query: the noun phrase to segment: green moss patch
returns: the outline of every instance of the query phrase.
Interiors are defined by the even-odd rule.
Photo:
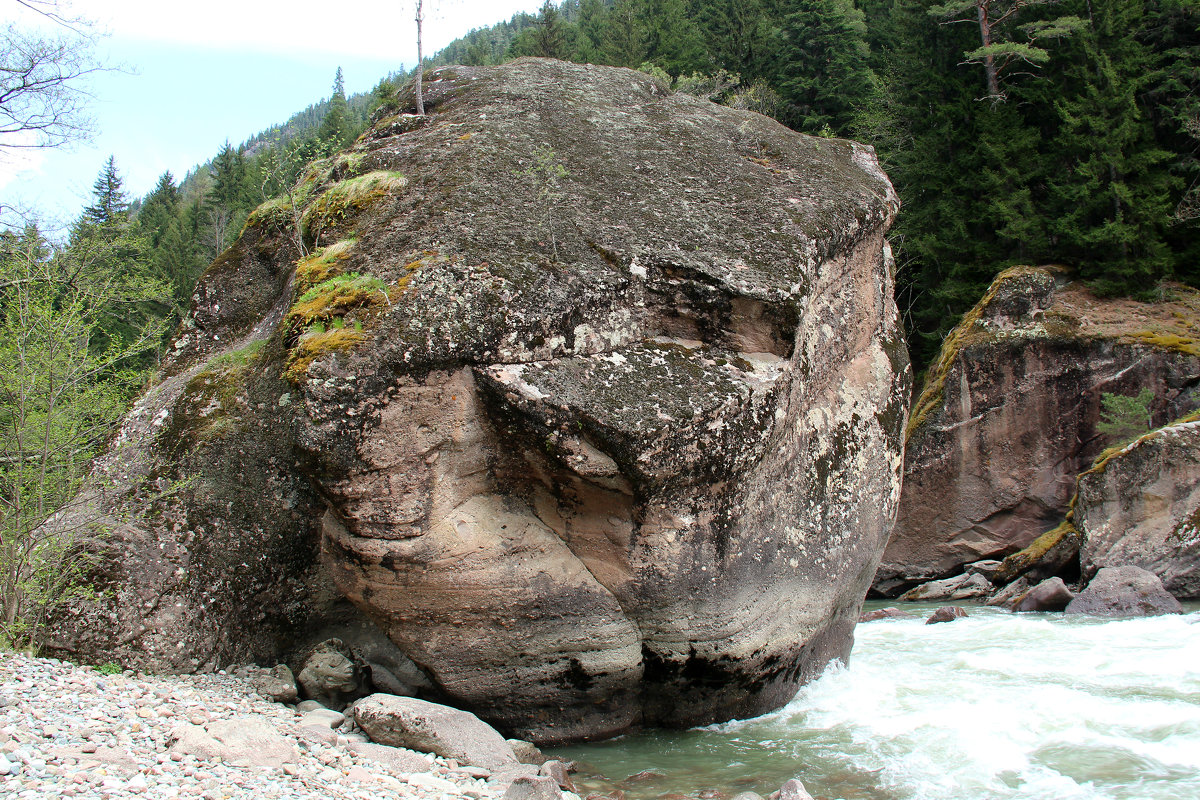
[[[1176,351],[1189,355],[1200,356],[1200,348],[1195,339],[1167,332],[1159,332],[1144,330],[1129,334],[1128,339],[1137,342]]]
[[[1077,552],[1082,540],[1082,536],[1068,515],[1068,519],[1039,537],[1027,547],[1005,558],[995,576],[994,581],[998,583],[1009,583],[1051,557],[1056,561],[1065,556],[1069,559],[1069,551],[1073,550]]]
[[[186,436],[194,443],[228,435],[239,429],[235,421],[239,415],[240,399],[244,393],[251,368],[257,361],[265,344],[265,340],[258,340],[242,348],[214,357],[188,381],[185,391],[186,402],[184,414],[188,421],[188,431],[177,431],[175,435]]]
[[[303,293],[289,311],[286,321],[291,329],[305,328],[317,322],[330,323],[355,311],[366,312],[388,304],[389,298],[386,286],[382,280],[370,275],[354,272],[329,278],[312,287]]]
[[[372,206],[388,195],[399,191],[407,185],[407,180],[400,172],[376,171],[362,176],[341,181],[325,191],[305,209],[300,223],[306,236],[314,236]]]
[[[295,291],[302,295],[322,283],[343,274],[343,262],[349,257],[356,240],[346,239],[316,251],[307,257],[297,262],[295,273]]]
[[[290,354],[287,366],[283,374],[285,378],[294,383],[300,383],[305,379],[309,367],[317,359],[332,352],[346,352],[352,350],[364,341],[366,337],[365,333],[355,328],[342,327],[329,330],[316,330],[305,333],[298,340]]]

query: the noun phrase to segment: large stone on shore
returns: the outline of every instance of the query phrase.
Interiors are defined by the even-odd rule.
[[[1066,519],[1075,479],[1109,443],[1096,430],[1103,393],[1134,395],[1147,386],[1154,391],[1153,416],[1160,424],[1200,407],[1200,347],[1190,326],[1200,317],[1200,294],[1184,286],[1172,291],[1174,298],[1157,304],[1098,298],[1060,269],[1015,267],[999,275],[982,300],[949,335],[915,405],[909,422],[904,484],[897,522],[873,586],[878,593],[893,597],[913,585],[959,573],[965,564],[986,558],[1001,558],[1027,546]]]
[[[299,761],[300,753],[293,740],[282,734],[264,719],[252,716],[211,722],[204,726],[190,724],[181,726],[172,734],[171,754],[181,758],[188,755],[206,759],[220,759],[227,762],[244,761],[255,766],[279,768],[286,763]]]
[[[252,213],[240,238],[206,273],[157,381],[126,421],[114,450],[97,464],[110,498],[158,497],[150,515],[115,525],[105,593],[56,627],[57,650],[135,667],[194,669],[231,660],[278,662],[281,648],[309,641],[344,597],[376,625],[448,700],[512,734],[542,743],[612,735],[643,724],[689,726],[764,713],[789,701],[800,684],[850,652],[853,628],[897,506],[909,377],[883,236],[897,209],[896,197],[868,146],[797,134],[763,116],[672,93],[646,74],[615,68],[525,59],[496,67],[442,69],[426,73],[428,119],[410,117],[407,95],[380,112],[372,128],[348,152],[313,166],[295,192]]]
[[[497,731],[474,715],[464,711],[414,698],[375,694],[359,700],[353,708],[355,722],[372,741],[379,744],[430,753],[491,770],[499,770],[515,766],[519,763],[512,748]]]
[[[1178,601],[1167,592],[1156,575],[1138,567],[1137,566],[1106,567],[1100,570],[1083,591],[1078,594],[1064,610],[1069,614],[1083,614],[1095,616],[1149,616],[1182,613],[1182,609]]]
[[[989,596],[995,589],[994,585],[983,575],[964,573],[953,577],[922,584],[901,595],[899,599],[906,602],[929,601],[944,601],[976,598]]]
[[[1080,558],[1085,578],[1108,566],[1133,565],[1158,575],[1168,593],[1183,599],[1200,598],[1200,421],[1193,420],[1165,426],[1108,456],[1079,478],[1074,520],[1082,535]]]

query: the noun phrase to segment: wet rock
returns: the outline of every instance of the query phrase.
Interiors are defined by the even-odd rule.
[[[1032,583],[1054,576],[1076,562],[1082,538],[1078,530],[1071,521],[1066,521],[1041,535],[1025,548],[1006,557],[993,577],[997,583],[1009,583],[1022,575]]]
[[[925,624],[932,624],[950,622],[961,618],[965,618],[969,616],[964,608],[956,606],[947,606],[935,610],[927,619]]]
[[[295,703],[298,699],[298,688],[295,678],[287,665],[279,664],[266,673],[254,677],[250,680],[258,692],[268,699],[281,703]]]
[[[915,618],[913,614],[906,612],[894,607],[881,608],[861,614],[859,620],[860,623],[873,621],[882,619],[901,618]]]
[[[1200,374],[1200,357],[1169,344],[1195,335],[1186,327],[1196,314],[1194,299],[1150,305],[1097,297],[1065,271],[1050,268],[1018,267],[1001,272],[980,302],[948,336],[912,411],[908,433],[904,482],[897,522],[874,583],[875,591],[890,597],[933,577],[954,573],[963,564],[1010,555],[1063,521],[1069,510],[1075,476],[1087,469],[1107,443],[1096,431],[1103,393],[1133,395],[1146,386],[1155,391],[1152,409],[1157,422],[1175,419],[1200,406],[1195,378]],[[1033,581],[1054,576],[1054,571],[1042,571]]]
[[[345,707],[348,701],[361,694],[363,674],[350,649],[340,639],[329,639],[317,645],[306,660],[297,679],[307,698],[317,701],[327,708],[337,710]]]
[[[1014,602],[1029,591],[1033,585],[1026,577],[1022,576],[1002,588],[986,601],[984,605],[995,607],[1011,608]]]
[[[1035,586],[1018,599],[1012,609],[1017,612],[1056,612],[1065,610],[1076,595],[1065,585],[1061,578],[1054,577],[1043,581]]]
[[[429,73],[432,124],[397,128],[392,107],[351,150],[313,168],[300,191],[304,254],[280,228],[280,200],[256,210],[239,239],[206,271],[158,379],[121,426],[120,440],[95,468],[108,496],[141,495],[140,475],[189,480],[184,490],[133,524],[114,518],[106,596],[80,602],[55,633],[63,648],[96,661],[187,671],[234,661],[277,664],[281,648],[322,626],[339,600],[352,602],[447,697],[509,733],[543,743],[614,735],[640,724],[684,727],[761,714],[785,704],[830,662],[847,656],[867,581],[895,515],[911,379],[884,236],[899,203],[869,146],[796,134],[766,117],[667,92],[653,78],[628,70],[529,58],[494,67],[455,67]],[[566,170],[549,214],[540,184],[539,158]],[[388,688],[408,683],[392,666],[373,660]]]
[[[520,763],[540,766],[546,762],[548,758],[537,746],[530,742],[517,739],[507,739],[507,743],[512,747],[514,754]]]
[[[986,559],[967,564],[964,571],[968,574],[976,574],[981,575],[992,583],[997,583],[994,579],[1002,563],[1001,561],[994,559]]]
[[[356,702],[353,710],[354,718],[359,727],[376,743],[431,753],[494,771],[519,765],[515,755],[502,736],[476,716],[464,711],[412,698],[375,694]]]
[[[938,601],[968,599],[988,596],[996,589],[984,575],[964,573],[953,577],[925,583],[901,595],[899,599],[906,602],[919,601]]]
[[[1065,609],[1066,614],[1083,614],[1095,616],[1147,616],[1182,613],[1182,608],[1177,600],[1166,591],[1161,581],[1156,575],[1138,567],[1126,565],[1119,567],[1107,567],[1100,570],[1083,591],[1078,594]]]
[[[803,783],[798,779],[794,778],[784,783],[780,789],[778,795],[778,800],[813,800],[812,796],[808,793]]]
[[[522,776],[513,781],[503,795],[502,800],[562,800],[563,794],[553,778],[542,776]]]
[[[1084,577],[1096,574],[1101,568],[1131,564],[1158,575],[1167,591],[1179,599],[1200,599],[1200,421],[1174,423],[1144,436],[1109,456],[1080,476],[1073,518],[1082,535],[1080,558]]]
[[[755,792],[743,792],[734,796],[731,800],[765,800],[762,796]]]
[[[571,792],[576,792],[577,790],[569,774],[568,765],[562,761],[556,760],[548,760],[541,765],[539,772],[540,775],[553,778],[561,789]]]
[[[627,777],[623,782],[627,784],[637,784],[661,780],[667,777],[665,774],[652,770],[644,770]]]

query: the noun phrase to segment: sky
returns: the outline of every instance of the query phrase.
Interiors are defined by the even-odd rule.
[[[164,171],[170,170],[177,180],[216,154],[226,140],[235,145],[329,95],[338,66],[343,69],[347,94],[370,91],[387,73],[409,68],[416,62],[414,0],[319,0],[92,0],[76,3],[58,2],[61,11],[92,20],[104,36],[96,43],[95,56],[110,68],[90,78],[88,111],[94,122],[90,139],[64,148],[0,148],[0,203],[33,211],[61,224],[73,220],[90,200],[92,184],[111,154],[131,198],[148,194]],[[542,0],[425,0],[424,51],[429,56],[461,34],[511,17],[521,11],[536,13]],[[57,35],[65,31],[13,0],[0,0],[0,23]]]

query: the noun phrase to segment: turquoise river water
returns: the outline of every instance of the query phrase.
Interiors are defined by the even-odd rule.
[[[921,617],[859,624],[850,666],[835,665],[782,709],[767,716],[687,731],[646,733],[552,751],[556,757],[578,760],[580,794],[621,787],[631,800],[717,792],[727,797],[748,789],[766,795],[794,776],[821,800],[1200,800],[1200,606],[1191,605],[1185,615],[1109,621],[1056,614],[1012,614],[994,609],[969,607],[970,618],[926,627],[924,617],[933,606],[905,606]],[[644,771],[658,774],[627,782],[627,777]]]

